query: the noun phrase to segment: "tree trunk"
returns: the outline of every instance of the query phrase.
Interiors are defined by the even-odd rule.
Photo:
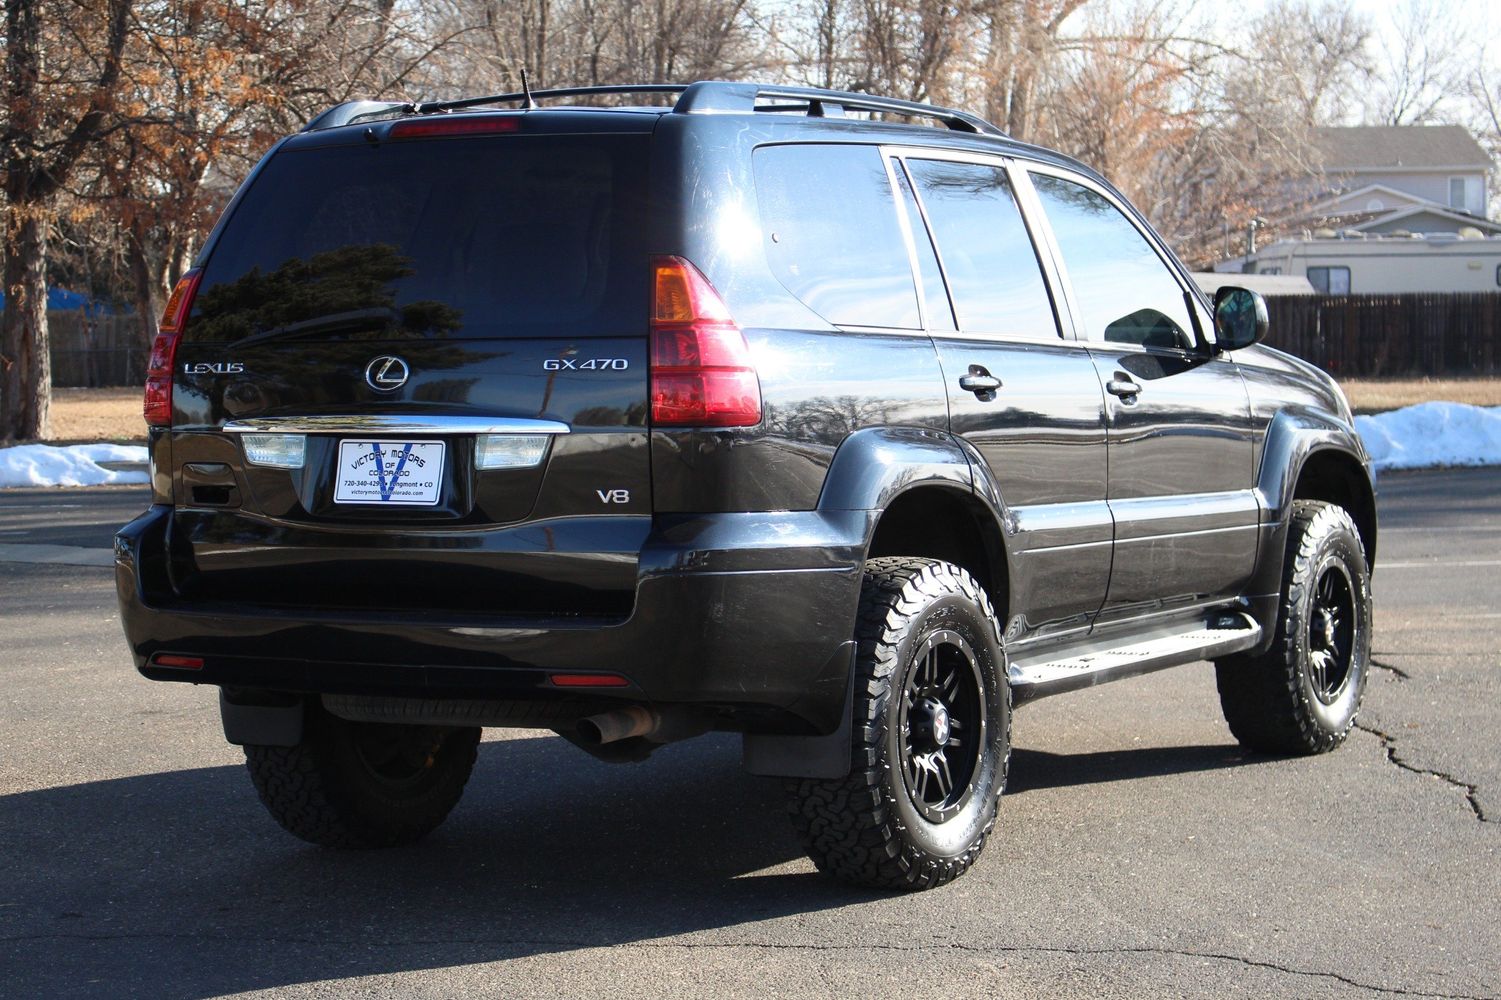
[[[6,299],[0,329],[0,430],[0,440],[42,439],[48,436],[51,381],[50,350],[47,321],[45,276],[46,230],[37,206],[11,203],[5,210],[7,252],[3,274]]]
[[[144,223],[132,222],[129,238],[127,242],[129,263],[138,323],[144,343],[151,344],[155,337],[164,304],[162,268],[154,264],[148,251],[149,236]]]

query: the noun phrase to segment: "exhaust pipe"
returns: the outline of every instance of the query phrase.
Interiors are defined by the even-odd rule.
[[[657,733],[663,721],[660,713],[642,706],[634,705],[581,719],[577,725],[579,735],[587,744],[601,746],[636,737],[650,737]]]

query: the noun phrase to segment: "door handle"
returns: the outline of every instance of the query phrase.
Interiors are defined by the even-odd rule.
[[[1106,390],[1126,402],[1133,402],[1142,390],[1142,386],[1125,374],[1117,372],[1106,385]]]
[[[958,383],[961,389],[973,393],[982,401],[988,402],[995,398],[996,390],[1002,387],[1003,383],[1000,379],[990,374],[983,366],[971,365],[968,372],[959,378]]]

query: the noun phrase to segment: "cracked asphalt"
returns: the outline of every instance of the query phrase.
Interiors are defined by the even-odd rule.
[[[784,816],[778,783],[741,773],[736,739],[719,735],[667,748],[643,766],[613,767],[592,761],[555,737],[489,730],[467,796],[445,826],[419,847],[370,854],[314,849],[280,832],[257,803],[238,750],[221,741],[213,690],[149,683],[134,674],[120,634],[109,569],[87,563],[145,499],[137,489],[0,491],[0,556],[0,581],[0,640],[6,650],[0,706],[0,996],[193,998],[228,995],[310,997],[886,995],[1033,997],[1495,997],[1501,994],[1501,680],[1501,469],[1394,475],[1383,478],[1373,671],[1358,729],[1338,752],[1308,760],[1245,756],[1222,724],[1210,668],[1199,664],[1031,704],[1017,713],[1012,777],[994,839],[970,875],[945,890],[907,897],[855,891],[823,881],[802,856]]]

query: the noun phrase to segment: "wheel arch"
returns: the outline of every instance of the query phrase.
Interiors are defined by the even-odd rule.
[[[866,547],[866,558],[885,556],[920,556],[952,562],[969,572],[987,592],[1001,619],[1010,606],[1012,571],[1005,542],[1005,506],[985,463],[962,440],[945,432],[924,428],[870,428],[848,436],[835,455],[819,503],[820,509],[854,509],[872,512],[872,524]]]
[[[1320,500],[1339,505],[1348,511],[1361,537],[1369,565],[1374,566],[1378,530],[1374,482],[1365,450],[1353,428],[1328,414],[1301,409],[1278,412],[1270,424],[1262,454],[1257,487],[1266,516],[1257,571],[1248,592],[1254,598],[1271,598],[1280,592],[1289,520],[1294,500]],[[1263,608],[1257,618],[1265,617]]]

